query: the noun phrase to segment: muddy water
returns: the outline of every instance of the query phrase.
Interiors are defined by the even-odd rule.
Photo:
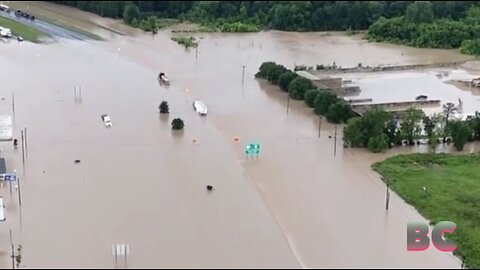
[[[310,64],[335,62],[340,65],[411,64],[463,59],[453,51],[427,50],[367,43],[354,37],[272,32],[239,35],[203,34],[199,50],[186,50],[169,40],[170,33],[163,32],[156,36],[140,35],[135,37],[110,35],[108,42],[81,42],[61,41],[53,45],[7,44],[0,49],[0,74],[4,74],[1,95],[6,98],[0,105],[1,113],[11,112],[10,93],[15,91],[16,137],[24,126],[28,128],[28,161],[23,173],[20,150],[13,150],[9,144],[2,144],[2,155],[6,156],[9,169],[17,168],[22,178],[22,206],[20,214],[15,193],[10,197],[8,185],[0,189],[7,202],[7,220],[0,233],[2,252],[9,252],[8,228],[14,230],[14,242],[23,244],[23,265],[30,267],[112,267],[114,262],[110,246],[115,242],[130,244],[129,267],[442,267],[455,268],[461,265],[451,254],[443,254],[434,249],[421,253],[406,253],[406,222],[425,220],[394,194],[389,212],[385,212],[385,186],[370,168],[371,163],[393,154],[375,155],[360,149],[342,149],[341,144],[341,127],[338,127],[338,147],[334,157],[334,126],[323,122],[318,138],[318,119],[300,102],[291,101],[290,112],[286,113],[286,96],[277,89],[252,77],[262,62],[272,60],[291,67],[296,63]],[[262,145],[262,154],[258,160],[244,160],[243,144],[257,139]],[[193,99],[202,99],[210,107],[207,118],[199,118],[191,108]],[[172,133],[168,123],[175,117],[182,117],[186,123],[184,134]],[[160,118],[157,110],[161,99],[170,102],[171,113],[168,120]],[[159,71],[165,71],[173,83],[168,89],[158,86],[155,78]],[[104,112],[112,116],[113,128],[106,129],[99,118]],[[82,85],[82,103],[74,103],[73,85]],[[208,183],[217,189],[209,195],[204,189]],[[396,152],[409,153],[413,148],[399,148]],[[6,253],[1,262],[7,267],[9,262]],[[469,145],[469,151],[478,151],[478,145]],[[83,12],[74,12],[70,17],[85,16]],[[242,65],[245,65],[245,79],[242,85]],[[412,151],[426,151],[420,147]],[[80,158],[81,164],[72,163]]]
[[[480,107],[480,98],[474,88],[470,88],[462,90],[449,82],[459,80],[470,81],[474,76],[473,74],[461,69],[434,69],[430,70],[407,72],[400,72],[360,74],[345,74],[344,78],[352,81],[352,84],[360,86],[361,91],[358,96],[352,97],[362,99],[371,98],[373,103],[377,103],[397,101],[411,101],[420,95],[426,95],[430,99],[443,101],[441,103],[451,102],[458,104],[458,99],[461,99],[463,103],[463,114],[474,114]],[[425,108],[427,114],[442,112],[441,104],[437,106]]]

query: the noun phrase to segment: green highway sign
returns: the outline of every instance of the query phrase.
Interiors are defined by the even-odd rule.
[[[260,143],[250,143],[245,146],[245,155],[248,156],[258,156],[260,153],[260,148],[261,150]]]

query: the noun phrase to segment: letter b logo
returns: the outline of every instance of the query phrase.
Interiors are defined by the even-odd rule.
[[[429,230],[428,225],[420,222],[409,222],[407,225],[407,251],[423,251],[427,250],[430,244],[430,240],[428,236]],[[456,245],[452,240],[448,240],[443,237],[445,233],[453,233],[456,229],[456,224],[452,222],[448,221],[443,221],[434,226],[431,237],[432,237],[432,242],[437,249],[444,252],[450,252],[456,250]]]

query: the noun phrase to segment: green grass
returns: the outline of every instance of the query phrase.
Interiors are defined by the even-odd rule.
[[[25,25],[4,17],[0,17],[0,26],[11,29],[13,35],[17,35],[23,37],[25,40],[36,43],[40,43],[41,42],[40,38],[48,35],[29,26]]]
[[[408,203],[415,207],[421,214],[435,224],[441,221],[451,221],[457,223],[457,229],[451,236],[457,246],[455,254],[463,257],[468,268],[480,268],[480,154],[465,155],[433,154],[413,154],[411,155],[402,155],[394,157],[373,165],[374,169],[390,181],[391,188]],[[427,196],[423,192],[423,186],[427,187]]]
[[[198,42],[196,42],[195,38],[190,36],[191,37],[180,36],[182,37],[172,37],[171,39],[179,44],[183,45],[186,48],[194,47],[195,49],[198,45]]]
[[[164,18],[157,18],[156,25],[159,28],[157,29],[161,29],[172,26],[176,24],[180,23],[180,20],[176,19]]]
[[[104,40],[100,36],[93,33],[77,27],[68,24],[57,20],[42,16],[37,16],[37,18],[42,20],[51,24],[73,32],[77,33],[94,40]]]

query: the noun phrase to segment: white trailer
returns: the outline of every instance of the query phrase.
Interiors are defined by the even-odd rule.
[[[203,116],[207,115],[208,111],[208,109],[205,103],[199,100],[195,100],[193,103],[193,107],[197,113]]]
[[[0,27],[0,36],[10,38],[12,37],[12,33],[10,29],[8,28]]]
[[[4,11],[9,12],[10,11],[10,7],[6,5],[0,3],[0,11]]]

